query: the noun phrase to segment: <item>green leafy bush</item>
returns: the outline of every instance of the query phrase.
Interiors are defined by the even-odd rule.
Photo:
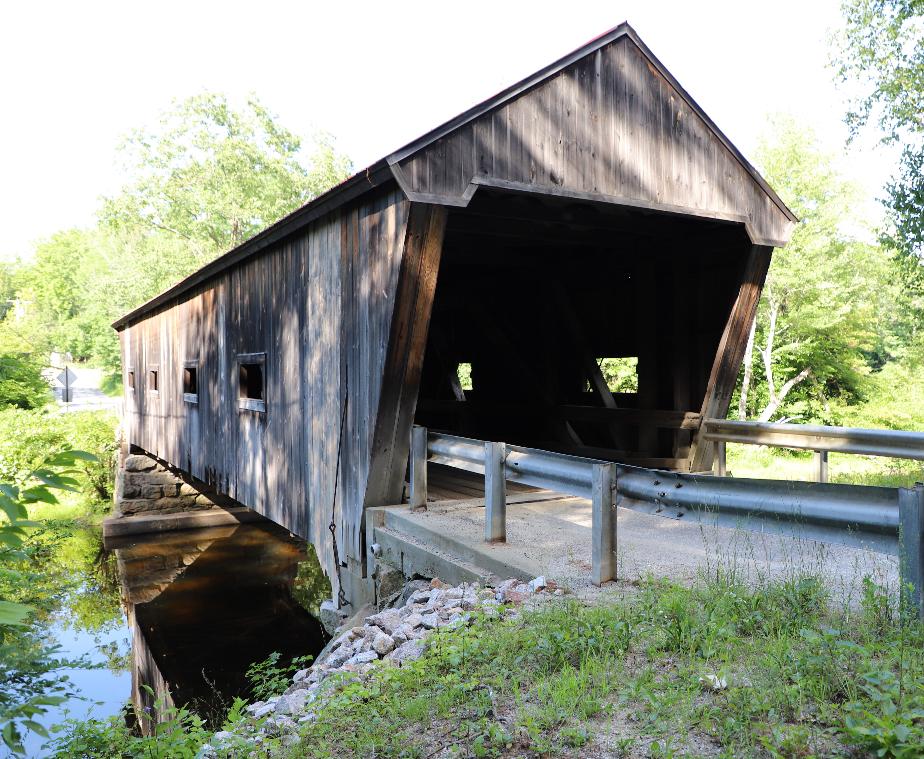
[[[251,664],[246,671],[246,677],[250,685],[252,697],[257,700],[265,700],[273,696],[283,693],[291,684],[293,674],[300,669],[307,667],[313,657],[309,656],[297,657],[288,664],[280,664],[281,655],[277,652],[272,652],[265,660]]]
[[[49,707],[61,704],[69,694],[69,680],[60,670],[76,663],[61,659],[57,648],[47,645],[42,631],[30,622],[30,617],[38,609],[31,603],[0,597],[0,679],[5,685],[0,691],[0,739],[13,754],[23,754],[22,738],[25,730],[48,736],[47,729],[36,718],[46,713]],[[42,465],[18,481],[0,482],[0,590],[13,587],[20,591],[29,591],[28,580],[17,567],[28,554],[25,535],[37,524],[28,520],[28,507],[39,502],[56,503],[54,490],[75,491],[77,484],[72,466],[78,461],[92,461],[92,455],[79,451],[63,451],[46,458]]]
[[[920,682],[904,683],[891,671],[875,670],[864,675],[860,686],[869,698],[848,704],[845,725],[848,736],[860,745],[874,752],[877,757],[890,757],[896,759],[909,759],[924,756],[924,685]]]
[[[61,413],[53,411],[10,409],[0,410],[0,480],[20,480],[38,466],[50,453],[67,449],[80,449],[93,455],[92,460],[79,460],[78,484],[81,490],[93,499],[108,500],[111,496],[117,446],[115,435],[117,420],[114,414],[104,411]]]
[[[51,400],[50,387],[41,375],[42,365],[30,354],[5,352],[0,354],[0,408],[11,407],[26,409],[41,407]]]

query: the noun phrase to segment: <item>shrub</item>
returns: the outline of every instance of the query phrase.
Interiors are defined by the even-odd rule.
[[[41,374],[41,364],[35,361],[29,354],[11,353],[0,353],[0,408],[9,407],[28,409],[40,407],[51,400],[50,387]]]
[[[114,414],[102,411],[62,413],[10,408],[0,411],[0,479],[7,481],[20,480],[37,467],[50,453],[67,449],[77,449],[93,454],[97,460],[79,462],[81,473],[80,482],[83,492],[95,499],[106,500],[110,497],[115,464],[116,442],[115,436],[116,418]]]

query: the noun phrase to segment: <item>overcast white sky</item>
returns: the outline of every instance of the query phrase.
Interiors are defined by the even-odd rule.
[[[814,128],[831,151],[843,150],[842,102],[827,68],[829,33],[839,22],[838,0],[714,1],[552,1],[382,2],[300,3],[269,0],[248,3],[162,0],[155,2],[84,2],[11,3],[3,9],[0,27],[0,68],[5,106],[0,125],[2,152],[0,258],[28,255],[35,241],[67,226],[92,224],[100,195],[116,192],[122,181],[113,157],[120,137],[133,128],[152,122],[172,100],[205,90],[222,91],[236,98],[252,91],[292,130],[308,135],[315,126],[328,130],[359,169],[626,19],[673,74],[747,156],[751,154],[770,112],[787,111]],[[875,198],[891,168],[887,154],[866,140],[841,163]]]

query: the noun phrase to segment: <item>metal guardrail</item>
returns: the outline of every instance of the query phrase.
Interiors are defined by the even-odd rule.
[[[426,468],[427,461],[485,475],[485,542],[506,541],[506,495],[505,484],[507,480],[592,499],[592,581],[598,585],[616,578],[616,464],[499,443],[428,432],[424,427],[413,427],[411,446],[411,483],[410,504],[412,508],[425,508],[427,499]]]
[[[717,476],[725,476],[726,470],[725,444],[729,442],[816,451],[816,478],[818,482],[828,482],[828,453],[834,452],[919,460],[924,460],[924,433],[907,431],[866,429],[792,424],[782,424],[714,419],[705,419],[702,425],[702,438],[715,446],[714,470]]]
[[[771,480],[738,479],[655,470],[437,433],[416,426],[412,433],[410,507],[425,508],[427,499],[426,468],[427,461],[486,475],[486,510],[485,541],[505,541],[505,482],[510,480],[592,500],[593,580],[597,585],[616,578],[616,505],[654,514],[765,532],[773,532],[834,543],[900,556],[901,579],[924,619],[924,484],[910,489]]]

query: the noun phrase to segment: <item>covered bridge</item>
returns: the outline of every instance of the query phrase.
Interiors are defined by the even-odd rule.
[[[365,576],[364,509],[401,502],[413,423],[449,432],[655,467],[697,471],[709,467],[708,446],[697,445],[699,419],[725,415],[773,248],[785,244],[796,219],[774,192],[625,23],[353,176],[116,322],[122,344],[127,442],[180,468],[314,543],[326,570]],[[600,370],[600,358],[637,358],[637,392],[612,392]],[[470,388],[459,382],[459,365],[470,367]]]

